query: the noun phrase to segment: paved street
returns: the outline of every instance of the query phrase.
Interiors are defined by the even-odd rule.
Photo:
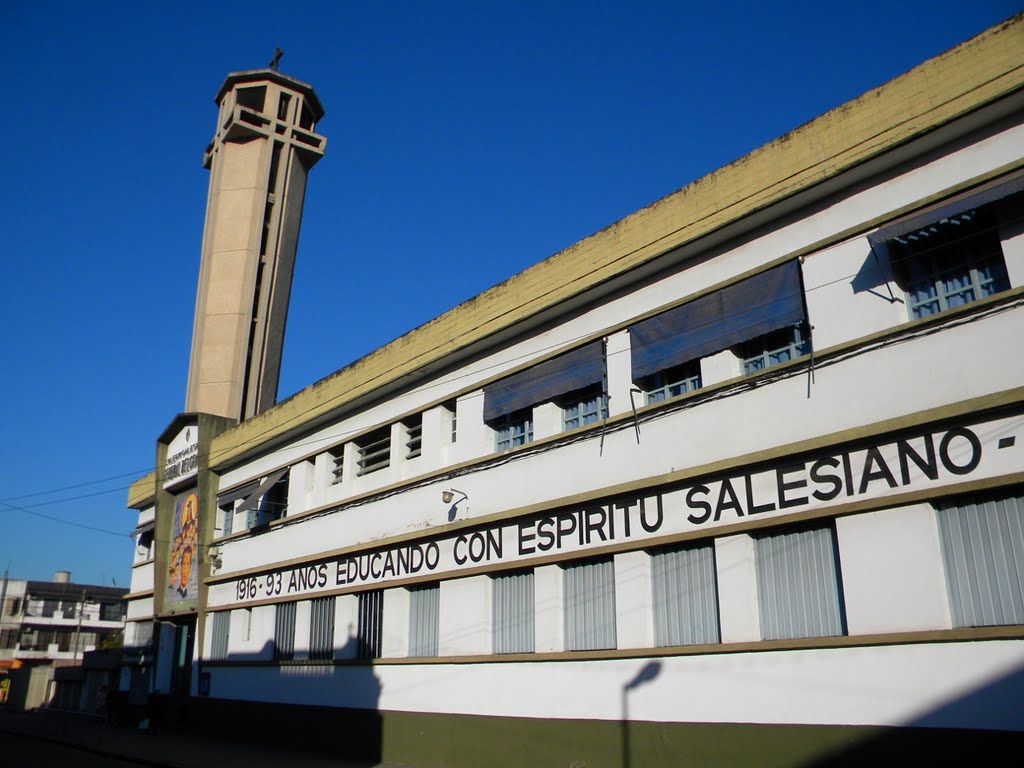
[[[78,766],[155,766],[161,768],[193,768],[206,765],[216,765],[225,768],[238,765],[248,768],[268,768],[285,765],[298,768],[399,768],[398,764],[354,762],[328,756],[266,747],[244,742],[197,736],[188,732],[172,731],[150,734],[106,723],[86,715],[56,712],[39,712],[25,713],[0,711],[0,746],[4,765]]]
[[[75,766],[75,768],[136,768],[140,765],[148,765],[134,760],[119,759],[108,754],[100,754],[77,748],[40,740],[32,737],[0,732],[0,741],[6,765],[17,766],[37,765],[42,766]]]

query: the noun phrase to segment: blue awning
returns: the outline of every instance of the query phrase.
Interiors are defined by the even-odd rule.
[[[805,317],[798,261],[794,260],[655,316],[630,327],[632,375],[634,381],[659,371],[703,357],[782,328],[800,323]]]
[[[1024,174],[1019,173],[1011,177],[999,179],[948,199],[898,219],[877,230],[868,237],[872,249],[889,241],[918,232],[938,223],[949,222],[954,225],[958,216],[968,211],[987,205],[1024,190]]]
[[[539,403],[548,401],[572,391],[603,382],[603,343],[598,340],[527,369],[484,387],[484,420],[489,421]]]

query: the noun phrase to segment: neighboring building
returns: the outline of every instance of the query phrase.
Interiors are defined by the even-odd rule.
[[[954,743],[987,748],[1024,728],[1024,357],[1013,352],[1024,324],[1024,21],[1019,15],[539,263],[262,413],[235,424],[223,414],[179,414],[157,441],[157,471],[133,483],[128,505],[140,513],[127,638],[152,668],[153,687],[206,726],[251,737],[316,743],[419,765],[636,765],[811,762],[910,745],[917,759],[943,755]]]
[[[0,628],[0,674],[5,670],[9,678],[8,706],[27,709],[44,705],[49,699],[49,685],[55,667],[76,665],[82,662],[85,653],[107,645],[119,645],[125,625],[125,588],[70,583],[68,571],[56,572],[53,582],[7,579]]]

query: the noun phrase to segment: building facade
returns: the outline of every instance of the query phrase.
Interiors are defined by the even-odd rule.
[[[0,678],[6,678],[5,704],[11,708],[30,709],[49,703],[54,668],[81,664],[85,654],[98,648],[119,646],[125,625],[125,588],[70,583],[68,572],[58,572],[52,582],[31,581],[12,579],[5,580],[0,620]]]
[[[182,696],[196,720],[271,738],[294,738],[420,765],[555,765],[837,761],[910,744],[917,755],[1024,731],[1024,365],[1010,347],[1024,329],[1024,22],[1018,16],[664,198],[502,283],[253,418],[235,424],[196,413],[179,416],[158,441],[157,471],[132,485],[128,505],[139,512],[140,544],[129,607],[130,632],[152,647],[159,690]],[[188,578],[182,574],[179,537],[190,526],[196,531]],[[182,474],[173,459],[192,446],[196,465]]]

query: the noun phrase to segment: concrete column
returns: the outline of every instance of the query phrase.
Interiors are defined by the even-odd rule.
[[[623,330],[607,336],[607,355],[606,359],[608,379],[608,390],[609,398],[608,407],[610,416],[631,412],[630,390],[633,385],[631,376],[630,341],[628,330]],[[637,401],[638,406],[642,404],[642,396]]]
[[[717,574],[721,639],[723,643],[761,640],[757,587],[755,552],[753,539],[747,533],[715,539],[716,570]]]
[[[490,576],[480,575],[472,577],[440,581],[439,610],[440,617],[439,656],[490,654],[492,649],[492,586]]]
[[[614,555],[617,647],[621,649],[652,647],[654,643],[653,620],[653,605],[651,575],[651,557],[646,551],[641,550]]]
[[[741,373],[738,359],[731,349],[727,349],[701,359],[700,364],[702,386],[706,386],[737,377]]]
[[[494,439],[492,430],[484,423],[483,416],[484,397],[482,389],[463,396],[457,401],[457,419],[458,435],[456,444],[451,447],[452,463],[460,463],[469,459],[494,452]]]
[[[945,629],[952,626],[936,513],[928,503],[837,518],[836,522],[848,631],[850,635],[882,632]]]
[[[335,602],[335,619],[334,658],[339,659],[352,659],[358,657],[358,596],[354,594],[339,595]]]
[[[564,626],[563,603],[564,599],[563,572],[559,566],[553,564],[534,568],[535,628],[535,652],[556,652],[564,650]]]
[[[311,618],[311,603],[308,599],[296,603],[294,649],[294,658],[299,659],[309,659],[309,638]]]
[[[534,441],[559,434],[562,430],[562,409],[552,401],[533,406]]]
[[[398,587],[384,590],[383,603],[382,657],[389,658],[403,658],[408,656],[409,642],[409,621],[410,603],[408,590],[402,587]]]

